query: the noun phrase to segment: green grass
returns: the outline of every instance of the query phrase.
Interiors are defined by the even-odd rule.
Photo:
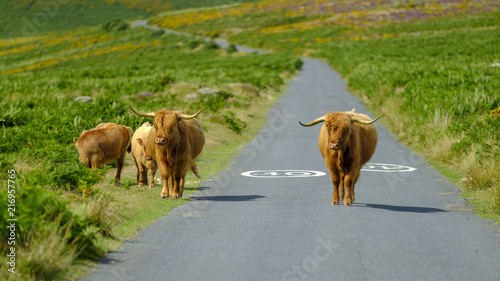
[[[165,108],[194,112],[204,107],[205,111],[198,118],[204,127],[207,143],[198,164],[201,173],[205,178],[224,168],[233,152],[255,134],[265,120],[265,110],[272,103],[289,76],[300,67],[301,61],[292,55],[282,54],[257,55],[226,50],[197,39],[168,34],[157,34],[150,30],[139,28],[106,32],[100,26],[59,33],[0,40],[0,89],[1,93],[0,104],[6,110],[0,113],[0,181],[7,181],[7,170],[16,169],[18,176],[17,206],[18,226],[18,275],[9,275],[6,266],[6,255],[2,254],[1,279],[9,280],[15,277],[25,280],[50,280],[82,275],[90,261],[101,256],[108,250],[118,249],[121,241],[189,199],[160,199],[160,188],[139,188],[135,185],[136,169],[130,155],[122,175],[123,186],[115,187],[112,183],[115,167],[111,166],[95,171],[85,168],[78,160],[78,152],[73,145],[83,130],[88,130],[103,122],[113,122],[136,128],[146,121],[154,121],[138,117],[129,110],[128,104],[141,111],[153,111]],[[221,94],[210,98],[188,99],[186,95],[195,93],[201,87],[209,87],[219,90]],[[187,180],[186,195],[197,190],[199,181],[190,175]],[[86,103],[73,100],[78,96],[89,96],[93,101]],[[10,234],[5,229],[0,232],[3,240]],[[0,196],[7,198],[6,188],[2,186]],[[156,97],[140,96],[144,92],[153,93]],[[6,200],[1,200],[0,206],[6,211]],[[52,247],[50,251],[42,251],[47,244]],[[3,245],[0,251],[6,254],[7,246]]]
[[[137,18],[143,18],[152,15],[144,10],[131,9],[119,3],[109,4],[102,0],[70,1],[17,1],[9,0],[0,2],[0,38],[10,38],[20,36],[31,36],[46,33],[51,31],[68,30],[83,26],[95,26],[116,18],[128,19]]]
[[[19,36],[32,36],[51,32],[71,30],[83,26],[89,27],[103,24],[114,19],[119,19],[128,20],[140,18],[146,18],[156,14],[165,12],[174,13],[178,10],[191,8],[193,11],[202,10],[206,7],[215,6],[215,8],[220,8],[233,5],[238,5],[242,2],[255,2],[255,0],[244,0],[233,3],[226,1],[218,0],[145,0],[141,1],[125,0],[81,0],[63,1],[23,0],[7,0],[0,2],[0,38],[11,38]]]
[[[342,1],[337,8],[344,10],[326,15],[321,9],[304,12],[308,7],[288,5],[290,10],[282,11],[273,8],[278,1],[271,1],[261,7],[261,12],[246,14],[242,7],[220,12],[226,17],[216,17],[209,13],[198,15],[186,14],[186,18],[194,17],[186,23],[182,17],[157,17],[151,22],[176,28],[185,32],[223,37],[232,43],[279,52],[293,53],[328,61],[346,80],[351,91],[362,99],[372,111],[385,116],[382,121],[404,143],[419,151],[440,169],[455,170],[459,176],[454,182],[464,190],[464,196],[472,200],[477,213],[500,222],[500,120],[499,112],[500,104],[500,67],[494,65],[500,63],[500,13],[497,5],[486,5],[480,1],[472,1],[452,9],[448,2],[442,1],[432,3],[402,1],[386,3],[384,12],[394,11],[392,22],[374,17],[384,10],[377,6],[367,7],[372,3],[367,0],[364,6],[356,4],[352,1]],[[414,13],[425,12],[408,20]],[[398,16],[397,11],[402,11],[406,16]],[[200,23],[195,17],[207,19]],[[440,14],[439,8],[448,12]]]

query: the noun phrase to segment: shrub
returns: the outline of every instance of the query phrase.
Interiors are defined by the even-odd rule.
[[[230,111],[228,112],[223,114],[223,119],[220,123],[224,125],[230,129],[234,132],[240,135],[242,134],[243,129],[247,128],[246,127],[246,123],[240,119],[236,117],[234,113]]]
[[[27,114],[23,113],[22,109],[21,107],[11,106],[2,105],[2,112],[0,112],[0,126],[10,127],[15,126],[22,125],[26,122],[26,118]]]
[[[153,32],[152,32],[150,36],[153,37],[161,37],[165,32],[166,31],[162,29],[158,29],[160,30],[157,30]]]
[[[217,49],[220,47],[215,41],[211,40],[204,45],[204,49],[208,50]]]
[[[237,50],[236,45],[232,44],[230,44],[227,48],[227,52],[229,53],[233,53],[237,52]]]
[[[68,233],[63,235],[66,237],[69,245],[74,245],[78,251],[74,253],[75,257],[90,258],[96,258],[102,253],[94,243],[95,239],[95,234],[90,229],[93,225],[91,221],[87,218],[75,215],[71,212],[66,203],[59,199],[52,193],[41,188],[23,186],[19,182],[15,189],[16,201],[16,243],[20,248],[25,249],[29,248],[36,233],[51,231],[58,233]],[[8,237],[9,231],[6,227],[0,229],[0,237],[4,242]],[[7,200],[0,200],[0,207],[7,211]],[[8,212],[2,212],[2,220],[7,222],[8,216]],[[1,190],[0,194],[3,198],[7,198],[7,190]],[[6,245],[3,245],[2,252],[6,251]],[[69,250],[65,247],[61,251]]]
[[[121,31],[129,29],[129,24],[120,19],[117,19],[109,21],[108,22],[102,25],[102,30],[104,30],[106,32],[117,31]]]

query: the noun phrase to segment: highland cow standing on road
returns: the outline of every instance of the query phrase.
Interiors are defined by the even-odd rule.
[[[146,146],[147,138],[149,133],[152,128],[151,124],[148,122],[146,122],[134,132],[132,139],[132,152],[137,168],[137,180],[139,187],[148,184],[147,173],[150,172],[149,187],[152,188],[154,187],[154,176],[157,170],[157,164],[155,160],[154,161]]]
[[[193,115],[188,115],[179,111],[172,111],[164,109],[156,112],[144,113],[138,112],[130,107],[135,114],[143,117],[154,118],[154,124],[148,135],[146,143],[146,147],[158,164],[163,182],[163,187],[161,195],[162,198],[173,197],[178,198],[182,197],[186,173],[189,167],[198,177],[196,165],[194,161],[201,152],[205,143],[205,139],[203,129],[201,125],[195,118],[203,109]]]
[[[372,120],[366,115],[357,113],[353,110],[349,112],[331,112],[309,123],[305,124],[299,122],[302,126],[309,127],[324,122],[319,135],[318,147],[325,160],[325,164],[330,172],[330,174],[334,187],[331,204],[338,205],[340,201],[344,200],[344,206],[350,206],[354,200],[354,187],[360,175],[360,169],[372,156],[375,151],[378,139],[377,131],[373,123],[378,120],[381,116]],[[345,185],[345,200],[344,197],[344,183]]]
[[[106,163],[117,162],[117,171],[115,184],[119,184],[121,172],[123,165],[126,151],[130,152],[130,142],[132,135],[132,128],[112,123],[101,123],[94,129],[83,132],[79,138],[74,144],[77,148],[79,152],[79,158],[80,162],[90,168],[97,168]]]

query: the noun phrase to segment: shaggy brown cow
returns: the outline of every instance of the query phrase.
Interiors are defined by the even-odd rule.
[[[377,131],[373,123],[379,119],[381,115],[377,118],[372,120],[367,116],[363,114],[357,114],[354,109],[349,112],[331,112],[307,124],[303,124],[299,121],[302,126],[309,127],[325,121],[320,131],[318,145],[321,153],[325,160],[325,164],[330,172],[330,174],[334,187],[331,204],[338,205],[340,201],[344,200],[344,206],[350,206],[354,200],[354,187],[360,175],[360,169],[372,156],[375,151],[378,139]],[[344,183],[345,185],[345,200],[344,197]]]
[[[120,180],[121,170],[123,166],[126,151],[130,152],[130,142],[132,134],[132,128],[112,123],[101,123],[94,129],[83,132],[79,138],[74,144],[77,148],[79,152],[79,158],[80,162],[90,168],[97,168],[106,163],[117,162],[117,171],[115,184],[119,184]]]
[[[163,182],[163,187],[161,195],[162,198],[170,197],[181,198],[183,193],[185,177],[188,167],[199,177],[196,165],[194,161],[201,152],[205,143],[205,139],[203,129],[201,125],[195,118],[203,109],[193,115],[188,115],[179,111],[172,111],[164,109],[160,111],[147,113],[141,113],[136,111],[130,107],[135,114],[144,117],[155,118],[154,124],[147,137],[146,146],[152,157],[158,164]]]
[[[152,127],[150,123],[146,122],[134,132],[132,139],[132,152],[137,168],[137,180],[139,188],[148,183],[147,174],[149,169],[150,176],[149,183],[149,187],[152,188],[154,187],[154,176],[157,170],[157,164],[155,160],[153,160],[151,155],[146,147],[146,143],[147,137]]]

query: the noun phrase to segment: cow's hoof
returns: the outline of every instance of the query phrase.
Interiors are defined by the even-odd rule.
[[[138,187],[143,187],[145,185],[141,183],[140,184],[139,182]]]
[[[350,206],[353,204],[350,202],[344,202],[344,206]]]
[[[161,197],[163,199],[167,198],[170,196],[162,194]]]
[[[154,188],[154,185],[149,185],[149,188]]]
[[[337,205],[340,203],[337,201],[333,201],[332,200],[331,205]]]

